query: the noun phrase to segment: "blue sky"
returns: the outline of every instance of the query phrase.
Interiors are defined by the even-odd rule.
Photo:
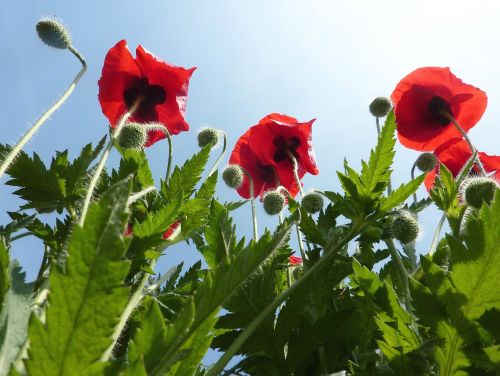
[[[86,57],[89,69],[72,96],[41,130],[25,149],[29,154],[35,149],[47,163],[56,150],[70,149],[73,157],[85,143],[98,141],[107,131],[107,123],[97,100],[97,85],[106,51],[121,39],[127,39],[132,52],[138,43],[171,64],[199,68],[192,76],[186,116],[192,130],[174,137],[175,163],[181,163],[196,150],[196,129],[208,125],[223,129],[228,135],[229,150],[244,131],[269,112],[281,112],[305,121],[317,117],[312,138],[321,175],[304,178],[305,189],[340,190],[335,171],[341,170],[344,157],[356,168],[376,141],[375,123],[367,108],[372,97],[390,94],[399,80],[413,69],[423,66],[450,66],[453,72],[465,81],[486,91],[490,103],[481,121],[470,133],[473,142],[482,151],[499,155],[500,121],[500,77],[498,70],[500,60],[498,16],[500,5],[497,1],[481,1],[480,6],[468,1],[329,1],[325,0],[183,1],[95,1],[79,2],[47,1],[0,2],[0,45],[3,52],[0,61],[3,86],[0,104],[2,113],[1,142],[14,143],[27,128],[65,89],[79,69],[79,63],[69,52],[47,48],[37,38],[34,25],[41,16],[57,16],[70,28],[75,47]],[[31,277],[37,272],[43,246],[32,238],[15,242],[13,253],[23,264]],[[418,153],[398,145],[394,173],[395,184],[407,181],[412,164]],[[161,259],[158,268],[163,272],[184,258],[189,265],[198,257],[196,251],[183,244],[176,247]],[[161,141],[147,150],[155,178],[165,175],[167,144]],[[425,252],[439,217],[433,209],[421,216],[425,233],[417,246]],[[251,235],[250,209],[246,207],[234,212],[239,234]],[[11,193],[12,188],[1,186],[0,211],[16,210],[20,203]],[[237,200],[236,194],[219,183],[218,194],[222,200]],[[260,228],[276,226],[276,219],[268,217],[259,209]],[[8,219],[1,213],[0,220],[3,225]],[[109,165],[118,161],[115,153]]]

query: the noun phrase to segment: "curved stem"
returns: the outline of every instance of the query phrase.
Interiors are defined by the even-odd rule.
[[[240,166],[241,169],[248,179],[249,181],[249,188],[251,200],[252,217],[253,227],[253,237],[256,242],[258,239],[258,235],[257,220],[255,203],[254,190],[254,184],[252,176],[245,169]]]
[[[451,122],[460,133],[463,137],[467,143],[472,154],[473,156],[476,152],[476,150],[467,134],[463,128],[449,112],[445,110],[440,110],[442,111],[438,112]],[[476,163],[480,170],[482,175],[485,176],[487,175],[483,165],[479,158],[480,157],[476,157]]]
[[[411,313],[413,312],[413,307],[411,301],[411,297],[409,287],[408,277],[408,273],[402,261],[398,251],[394,243],[393,238],[385,241],[391,254],[392,259],[395,261],[402,280],[405,305],[408,311]]]
[[[376,123],[377,133],[379,136],[381,131],[380,126],[379,118],[377,115],[376,119]]]
[[[82,209],[79,222],[80,226],[83,226],[85,219],[92,197],[95,187],[99,179],[101,173],[104,168],[105,164],[116,139],[119,135],[125,123],[132,114],[136,111],[140,104],[143,98],[139,96],[131,107],[122,117],[115,128],[111,136],[109,141],[104,150],[100,160],[93,175],[88,188],[87,189],[85,200]]]
[[[293,166],[293,170],[295,181],[299,188],[300,195],[301,199],[303,196],[303,192],[302,185],[300,179],[298,175],[298,164],[296,159],[290,151],[287,151],[288,155],[292,162]]]
[[[140,302],[144,296],[144,291],[145,285],[149,278],[150,274],[144,272],[142,277],[137,288],[131,297],[120,318],[118,325],[116,326],[111,338],[112,338],[112,343],[100,358],[101,361],[105,361],[109,360],[112,355],[113,350],[118,340],[130,317],[133,312]],[[150,265],[152,270],[156,264],[153,260]]]
[[[167,168],[165,179],[165,183],[167,183],[170,177],[171,171],[172,162],[173,156],[173,147],[170,133],[165,127],[165,130],[164,130],[167,137],[167,138],[169,149],[168,159]]]
[[[2,162],[0,166],[0,178],[2,177],[22,149],[31,138],[39,129],[44,122],[62,105],[71,94],[87,69],[87,65],[83,57],[77,50],[71,46],[67,48],[79,59],[82,64],[82,68],[76,76],[70,85],[59,99],[39,118],[23,136],[11,150]]]
[[[411,180],[413,180],[415,179],[415,175],[416,161],[415,161],[412,167],[411,172]],[[418,201],[417,198],[416,190],[413,194],[413,200],[416,207]],[[418,212],[415,212],[415,218],[418,219]]]
[[[222,151],[219,156],[216,160],[213,166],[208,174],[208,176],[211,176],[217,169],[219,163],[225,154],[227,145],[227,141],[226,134],[223,132],[222,131],[223,137],[223,144]]]
[[[338,250],[340,249],[361,232],[364,227],[362,223],[359,227],[353,228],[345,238],[334,246],[328,247],[329,248],[322,258],[308,270],[304,273],[302,277],[296,281],[293,285],[286,289],[267,306],[260,313],[245,329],[236,339],[212,368],[209,369],[206,376],[216,376],[220,375],[224,368],[238,350],[259,326],[266,317],[277,309],[281,303],[285,301],[289,297],[300,287],[311,278],[314,273],[328,263],[336,255]]]
[[[440,233],[446,218],[446,213],[443,213],[443,214],[438,224],[434,233],[429,252],[430,257],[431,256],[435,253],[437,246]]]

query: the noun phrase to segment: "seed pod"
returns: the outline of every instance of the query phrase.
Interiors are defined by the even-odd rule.
[[[125,149],[141,149],[146,142],[147,138],[147,133],[146,129],[143,125],[136,123],[129,123],[124,126],[119,134],[117,142],[118,142],[119,146]]]
[[[376,117],[383,117],[387,115],[391,109],[392,108],[392,104],[390,100],[388,98],[384,97],[377,97],[369,104],[369,109],[372,115]]]
[[[207,145],[215,146],[219,141],[220,139],[220,133],[217,129],[211,128],[204,128],[199,132],[197,137],[198,139],[198,143],[201,148],[205,147]]]
[[[270,215],[275,215],[280,213],[283,209],[285,202],[285,196],[278,191],[270,190],[264,194],[263,201],[263,206],[266,213]]]
[[[410,212],[406,211],[400,211],[398,215],[393,219],[392,226],[392,233],[393,237],[399,241],[404,244],[409,243],[415,240],[419,236],[420,228],[418,222],[415,218]]]
[[[243,184],[244,178],[242,169],[237,165],[228,165],[224,170],[222,174],[222,177],[225,183],[231,188],[237,189]]]
[[[465,180],[461,187],[465,201],[468,205],[477,209],[480,209],[484,201],[485,205],[489,205],[493,199],[495,192],[499,187],[498,183],[494,180],[488,177],[473,177]]]
[[[71,39],[69,33],[63,25],[59,22],[53,19],[41,19],[36,25],[36,30],[40,39],[49,46],[60,49],[65,49],[71,46]]]
[[[322,195],[316,192],[313,192],[306,194],[302,199],[301,205],[308,213],[313,214],[318,212],[323,208],[324,204],[324,200]]]

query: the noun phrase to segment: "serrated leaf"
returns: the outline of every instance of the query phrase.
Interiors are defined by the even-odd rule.
[[[2,309],[0,313],[0,375],[7,375],[11,365],[16,358],[18,352],[27,338],[28,321],[30,316],[31,310],[33,287],[33,283],[25,283],[25,273],[21,271],[21,267],[15,262],[10,265],[11,285],[3,302]]]
[[[196,307],[194,320],[189,329],[184,334],[179,336],[173,344],[163,353],[161,361],[149,374],[154,375],[162,375],[169,371],[174,359],[185,349],[186,343],[190,343],[194,334],[199,330],[206,328],[207,322],[212,323],[223,304],[244,285],[246,280],[255,273],[260,265],[272,256],[289,234],[292,223],[286,220],[276,231],[272,236],[267,231],[257,243],[251,242],[249,246],[233,255],[229,262],[224,262],[219,265],[216,270],[208,272],[203,283],[197,291],[194,297],[195,307]],[[178,316],[184,316],[183,309]]]
[[[203,255],[208,265],[211,269],[215,269],[222,260],[229,257],[231,251],[235,248],[236,238],[235,232],[236,228],[232,221],[226,208],[215,200],[212,200],[210,208],[210,214],[207,225],[204,232],[206,244],[200,248],[200,251]]]
[[[379,208],[379,212],[386,212],[390,210],[404,202],[408,197],[414,193],[425,179],[425,174],[423,174],[408,183],[400,185],[399,187],[388,195],[388,197],[383,200]]]
[[[224,206],[230,211],[236,210],[237,209],[246,204],[250,200],[239,200],[241,201],[229,202],[224,203]]]
[[[122,235],[127,222],[126,208],[130,185],[127,180],[112,187],[98,202],[91,205],[83,227],[76,225],[68,244],[68,254],[65,273],[55,264],[49,276],[50,292],[45,324],[36,315],[31,317],[29,327],[29,358],[24,362],[29,375],[82,375],[91,374],[96,371],[90,369],[112,343],[111,336],[122,312],[128,302],[129,288],[123,286],[123,281],[129,269],[129,262],[123,260],[126,248],[126,243]]]
[[[197,198],[210,200],[214,195],[218,177],[218,172],[217,170],[209,176],[202,184],[199,189],[196,193],[195,197]]]
[[[395,136],[395,132],[396,126],[394,114],[392,110],[387,116],[385,123],[379,136],[376,148],[370,152],[370,158],[368,164],[363,162],[363,166],[360,178],[364,189],[360,193],[362,197],[375,198],[381,194],[388,184],[391,172],[390,168],[392,164],[394,156]]]
[[[10,259],[8,249],[4,242],[0,236],[0,311],[2,310],[4,303],[5,298],[10,286],[10,274],[9,269]]]
[[[211,148],[208,146],[204,148],[190,159],[186,161],[182,167],[176,167],[168,181],[163,183],[161,190],[166,201],[169,202],[180,195],[185,198],[190,197],[201,177],[201,175],[207,162]]]

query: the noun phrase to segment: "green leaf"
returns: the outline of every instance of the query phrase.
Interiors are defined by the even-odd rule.
[[[386,119],[385,124],[381,131],[376,148],[370,152],[370,158],[367,165],[364,161],[360,179],[364,188],[360,193],[362,197],[371,198],[375,198],[379,196],[387,186],[389,181],[391,172],[390,168],[392,164],[394,156],[395,136],[395,132],[396,126],[394,113],[391,110]]]
[[[230,257],[230,251],[234,249],[236,245],[236,236],[235,234],[236,228],[233,224],[228,211],[226,208],[215,200],[212,200],[210,208],[210,214],[208,222],[204,232],[205,238],[207,244],[199,248],[208,265],[211,269],[215,269],[218,264],[224,259]]]
[[[10,286],[10,274],[9,269],[10,259],[8,249],[4,242],[0,236],[0,311],[2,310],[6,296]]]
[[[392,209],[405,201],[411,195],[415,192],[424,180],[426,175],[422,174],[415,179],[409,182],[410,183],[403,184],[395,190],[388,195],[388,197],[383,200],[379,208],[379,212],[386,212]]]
[[[190,159],[187,160],[181,168],[177,167],[174,170],[168,182],[163,182],[161,190],[166,201],[169,202],[180,195],[185,198],[190,197],[194,190],[196,185],[201,178],[201,175],[207,162],[211,148],[208,145]]]
[[[500,272],[500,195],[498,191],[490,207],[484,205],[480,211],[478,218],[472,217],[469,221],[464,245],[459,238],[448,235],[447,242],[450,249],[450,273],[446,272],[426,258],[422,258],[422,266],[424,270],[423,285],[414,282],[416,308],[422,311],[422,318],[444,342],[443,346],[436,348],[435,357],[439,367],[440,375],[450,376],[457,374],[465,374],[463,370],[472,365],[464,352],[465,348],[470,344],[472,334],[477,326],[482,315],[488,310],[500,307],[500,289],[498,289],[498,276]]]
[[[68,244],[68,256],[64,272],[54,264],[49,277],[50,292],[45,324],[35,314],[30,318],[29,331],[29,359],[24,361],[29,375],[84,375],[93,373],[89,368],[96,363],[104,352],[112,343],[111,336],[129,297],[129,288],[123,286],[123,281],[129,269],[129,263],[123,259],[126,248],[126,243],[122,235],[127,222],[126,208],[130,185],[127,180],[112,187],[98,202],[91,205],[84,226],[75,226]]]
[[[263,263],[270,259],[281,246],[283,241],[288,238],[292,222],[286,221],[272,235],[267,231],[257,243],[251,242],[247,247],[236,253],[230,252],[231,257],[229,262],[223,262],[213,271],[208,272],[203,283],[195,294],[194,299],[196,309],[193,322],[188,330],[176,338],[175,342],[165,350],[159,363],[149,374],[153,375],[162,375],[166,373],[174,362],[186,348],[186,344],[190,344],[198,330],[205,334],[207,327],[214,323],[217,313],[226,301],[241,288],[245,285],[246,281],[254,274]],[[190,306],[179,313],[178,317],[183,317]]]
[[[28,323],[31,311],[33,287],[33,283],[25,283],[25,273],[21,271],[21,267],[15,262],[10,266],[11,278],[11,285],[3,302],[2,309],[0,313],[0,375],[6,375],[11,365],[16,358],[17,354],[27,339],[27,335]]]
[[[195,196],[197,198],[210,200],[214,195],[218,177],[218,172],[217,170],[209,176],[203,183],[200,187]]]

